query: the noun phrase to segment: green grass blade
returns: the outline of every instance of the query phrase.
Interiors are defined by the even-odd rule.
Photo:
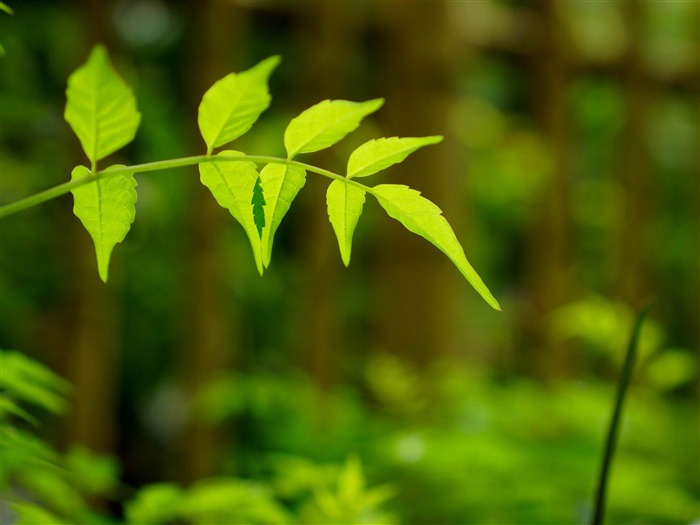
[[[591,521],[591,525],[603,525],[605,510],[609,475],[616,446],[619,428],[622,415],[624,402],[632,376],[635,361],[643,322],[647,315],[651,305],[648,305],[638,313],[631,335],[626,354],[621,377],[618,386],[615,403],[607,434],[599,478],[594,500],[594,507]]]
[[[373,187],[371,192],[377,199],[388,215],[402,223],[408,230],[425,238],[443,252],[455,265],[466,279],[489,305],[496,310],[501,310],[500,305],[468,261],[460,244],[447,220],[443,217],[440,208],[427,199],[421,196],[419,192],[403,185],[384,184]]]
[[[141,116],[136,107],[136,100],[131,89],[114,70],[104,47],[97,44],[93,49],[86,63],[74,72],[68,79],[67,100],[64,117],[80,140],[82,146],[94,169],[97,162],[132,141],[140,124]]]
[[[334,180],[329,186],[327,192],[327,208],[330,221],[337,237],[343,263],[348,266],[350,262],[352,241],[354,232],[362,212],[365,199],[365,190],[339,180]]]
[[[99,274],[102,281],[106,283],[108,278],[108,270],[111,254],[116,244],[122,242],[126,236],[135,218],[135,204],[137,197],[135,189],[136,181],[132,172],[98,179],[93,183],[71,190],[74,197],[74,213],[80,220],[92,238],[95,246]],[[72,180],[84,177],[93,177],[85,166],[77,166],[72,173]],[[109,167],[105,171],[126,167],[119,165]]]
[[[321,150],[331,146],[356,129],[359,125],[363,118],[379,109],[383,103],[383,99],[375,99],[364,102],[354,102],[343,100],[325,100],[309,108],[292,120],[285,131],[284,138],[284,144],[290,159],[301,153],[309,153]]]

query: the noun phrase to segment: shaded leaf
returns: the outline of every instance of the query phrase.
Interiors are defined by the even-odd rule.
[[[403,185],[386,184],[376,186],[372,189],[372,193],[388,214],[403,224],[408,230],[421,236],[433,244],[450,258],[464,276],[488,304],[499,311],[501,307],[468,261],[461,246],[448,222],[442,215],[440,208],[427,199],[421,196],[419,192]]]
[[[268,78],[280,62],[280,58],[275,55],[264,60],[246,71],[239,73],[232,73],[215,82],[204,95],[200,104],[198,112],[198,124],[209,153],[215,148],[232,141],[247,132],[270,103],[271,97],[268,90]]]
[[[132,171],[108,177],[98,177],[94,183],[84,185],[71,191],[74,197],[74,213],[80,220],[92,238],[95,246],[99,274],[102,281],[106,283],[108,278],[108,267],[112,251],[116,244],[123,241],[135,219],[135,204],[138,197],[134,188],[137,184]],[[72,180],[84,177],[93,177],[85,166],[77,166],[72,173]],[[106,172],[116,168],[122,168],[126,166],[116,165],[103,170]]]
[[[0,354],[0,359],[2,363],[0,367],[0,388],[15,401],[31,404],[57,414],[62,412],[67,408],[66,397],[70,390],[70,385],[66,381],[44,365],[19,352],[2,350]],[[7,405],[5,408],[10,409]]]
[[[442,136],[431,136],[427,137],[408,137],[404,138],[396,137],[383,138],[371,140],[358,147],[349,157],[347,171],[348,178],[369,176],[403,161],[411,153],[424,146],[441,142]]]
[[[262,233],[266,223],[265,220],[265,214],[264,207],[266,204],[260,178],[259,175],[255,183],[253,191],[253,196],[251,202],[253,206],[253,210],[254,222],[257,228],[258,234],[262,239]]]
[[[137,111],[135,98],[131,89],[114,70],[104,47],[97,44],[93,49],[86,63],[74,72],[68,79],[67,100],[64,117],[79,139],[85,153],[93,164],[132,141],[138,128],[142,115]]]
[[[337,237],[343,263],[348,266],[350,262],[352,239],[355,229],[362,211],[365,200],[365,190],[339,180],[334,180],[328,187],[326,199],[329,218]]]
[[[263,261],[265,268],[269,266],[275,233],[294,199],[306,182],[306,172],[298,167],[272,163],[267,165],[260,171],[260,177],[266,201],[265,214],[265,221],[266,227],[262,233]]]
[[[336,143],[358,127],[363,118],[379,109],[383,105],[384,99],[374,99],[366,102],[354,102],[342,100],[325,100],[311,107],[292,120],[285,131],[284,138],[285,147],[290,159],[300,153],[309,153],[324,149]]]
[[[241,161],[213,162],[207,162],[199,164],[200,180],[212,193],[219,205],[227,209],[231,214],[243,227],[250,241],[259,273],[263,274],[261,239],[255,220],[254,209],[254,189],[259,176],[254,163],[242,160]],[[219,153],[216,157],[235,157],[244,155],[238,151],[227,150]]]

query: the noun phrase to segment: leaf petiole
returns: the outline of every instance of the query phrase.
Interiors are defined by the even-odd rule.
[[[103,170],[98,171],[94,174],[63,183],[14,202],[0,207],[0,220],[16,213],[33,207],[68,193],[75,189],[100,179],[126,173],[142,173],[196,165],[204,163],[228,162],[246,160],[259,164],[274,163],[296,166],[334,180],[340,180],[372,193],[372,188],[359,183],[353,180],[349,180],[338,174],[309,164],[277,157],[265,156],[246,155],[230,158],[219,156],[198,155],[194,156],[164,160],[111,169],[107,171]]]

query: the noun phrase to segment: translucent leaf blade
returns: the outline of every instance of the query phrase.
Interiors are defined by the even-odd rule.
[[[365,199],[365,191],[355,186],[335,179],[328,187],[326,199],[329,218],[337,238],[343,262],[347,268],[350,262],[352,241],[354,232],[362,212]]]
[[[265,214],[265,221],[266,227],[263,231],[262,237],[263,253],[263,263],[265,267],[269,267],[275,233],[297,194],[304,186],[306,179],[306,172],[299,167],[280,164],[268,164],[260,171],[260,177],[266,201]]]
[[[408,137],[404,138],[396,137],[383,138],[371,140],[360,146],[350,155],[347,168],[347,178],[369,176],[403,161],[409,155],[418,149],[424,146],[438,143],[442,141],[442,136],[430,136],[428,137]]]
[[[490,306],[497,310],[501,310],[499,304],[468,261],[461,246],[448,222],[442,215],[440,208],[427,199],[421,196],[419,192],[403,185],[385,184],[376,186],[372,189],[372,193],[377,199],[388,215],[402,223],[408,230],[423,237],[447,255],[467,280]]]
[[[93,164],[132,141],[140,123],[141,115],[137,110],[135,97],[131,89],[116,72],[113,68],[104,47],[99,45],[94,47],[86,63],[75,71],[68,79],[67,100],[64,117],[77,136],[88,158]]]
[[[242,161],[208,162],[199,164],[200,178],[201,182],[209,189],[219,205],[228,210],[231,214],[243,227],[251,244],[257,268],[261,276],[263,272],[261,240],[255,220],[253,199],[256,182],[259,176],[255,166],[252,162],[241,160]],[[244,155],[239,152],[227,150],[219,153],[216,157],[235,157]]]
[[[266,59],[255,66],[241,73],[232,73],[214,83],[204,95],[200,104],[198,112],[198,124],[209,153],[215,148],[231,142],[248,131],[256,121],[262,112],[268,108],[271,98],[268,89],[268,78],[281,61],[277,55]]]
[[[300,153],[309,153],[324,149],[336,143],[358,127],[363,118],[379,109],[383,103],[383,99],[374,99],[366,102],[354,102],[342,100],[325,100],[311,107],[292,120],[285,131],[284,138],[285,147],[290,159]]]
[[[135,190],[136,182],[133,172],[128,172],[97,179],[94,183],[88,184],[72,190],[74,201],[74,213],[80,220],[92,238],[95,246],[99,275],[103,282],[107,282],[110,257],[115,245],[123,241],[135,219],[135,206],[137,195]],[[72,173],[72,181],[86,176],[93,177],[85,166],[77,166]],[[126,167],[119,165],[109,167],[105,171]]]

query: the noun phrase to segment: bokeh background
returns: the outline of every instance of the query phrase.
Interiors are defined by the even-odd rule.
[[[462,242],[468,257],[503,305],[502,314],[489,309],[442,254],[389,218],[369,200],[355,236],[352,265],[344,269],[325,208],[326,180],[311,174],[279,231],[269,272],[259,278],[244,232],[199,183],[196,169],[188,168],[138,175],[137,219],[127,239],[114,250],[108,285],[99,282],[91,240],[73,214],[69,195],[0,222],[0,347],[21,350],[50,366],[74,385],[68,414],[45,422],[42,432],[60,448],[76,442],[119,459],[124,483],[136,487],[164,479],[184,483],[219,474],[259,480],[294,478],[307,465],[342,463],[349,454],[358,454],[371,484],[391,483],[397,494],[384,505],[396,521],[408,524],[584,523],[589,514],[606,425],[634,312],[655,298],[627,407],[610,490],[610,523],[688,523],[700,517],[700,426],[698,409],[699,285],[700,3],[693,1],[252,1],[15,1],[13,16],[0,15],[5,57],[0,60],[0,88],[2,204],[68,180],[72,167],[84,161],[80,145],[63,119],[66,80],[98,41],[106,45],[117,70],[135,90],[143,120],[135,141],[109,161],[131,164],[206,152],[195,121],[201,95],[217,79],[278,53],[284,60],[271,79],[272,105],[252,130],[233,145],[247,153],[284,156],[282,132],[290,119],[319,100],[387,98],[384,107],[333,149],[308,156],[308,161],[340,173],[351,150],[372,137],[445,135],[444,143],[421,150],[375,180],[411,185],[440,206]]]

